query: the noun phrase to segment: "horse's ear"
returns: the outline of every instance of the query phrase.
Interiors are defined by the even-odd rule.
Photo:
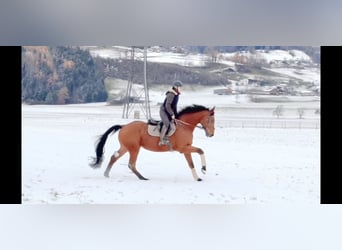
[[[210,115],[214,115],[215,111],[215,105],[213,108],[209,110],[210,114]]]

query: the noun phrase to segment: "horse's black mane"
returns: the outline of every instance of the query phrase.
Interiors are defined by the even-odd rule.
[[[205,106],[193,104],[192,106],[188,106],[184,108],[179,112],[178,111],[177,118],[185,114],[199,112],[205,110],[209,111],[209,108],[203,107]]]

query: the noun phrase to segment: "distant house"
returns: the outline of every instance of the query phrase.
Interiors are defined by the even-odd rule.
[[[320,86],[316,86],[312,88],[312,92],[316,95],[320,95]]]
[[[229,67],[225,69],[224,72],[232,73],[237,71],[233,68],[231,67]]]
[[[240,80],[237,84],[237,85],[242,86],[247,86],[249,82],[249,80],[247,79],[244,79]]]
[[[270,90],[269,94],[270,92],[270,95],[284,95],[286,93],[284,89],[280,86],[278,86],[276,87],[271,90]]]
[[[243,79],[239,81],[237,85],[242,86],[259,86],[261,82],[260,80],[253,79],[247,78],[249,79]]]
[[[258,80],[252,79],[248,79],[248,84],[251,85],[257,85],[261,82]]]
[[[232,89],[228,87],[227,88],[221,89],[216,89],[212,92],[214,92],[214,94],[223,95],[229,95],[233,93]]]

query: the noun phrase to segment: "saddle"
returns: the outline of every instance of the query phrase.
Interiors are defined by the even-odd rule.
[[[149,119],[148,122],[148,133],[149,135],[159,137],[160,135],[163,124],[163,122],[159,120]],[[167,130],[166,135],[169,136],[173,135],[176,130],[176,127],[174,123],[170,123],[170,125]]]

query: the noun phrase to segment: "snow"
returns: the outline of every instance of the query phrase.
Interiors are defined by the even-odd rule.
[[[171,63],[178,64],[182,66],[187,66],[191,67],[198,66],[204,66],[208,59],[206,55],[200,54],[190,54],[186,55],[181,53],[167,52],[157,52],[148,50],[147,55],[147,62]],[[115,48],[111,49],[96,49],[90,50],[91,55],[106,58],[118,59],[119,58],[130,58],[131,55],[130,48],[124,48],[115,46]],[[143,51],[138,49],[135,52],[135,56],[142,61],[143,58]]]
[[[302,51],[296,50],[271,50],[267,51],[261,50],[257,50],[252,53],[248,51],[237,52],[231,53],[221,53],[218,61],[229,66],[234,66],[234,63],[230,60],[237,54],[243,55],[247,57],[256,57],[266,60],[267,63],[285,61],[292,61],[312,62],[311,58],[306,54]],[[169,52],[159,51],[153,48],[147,48],[147,62],[173,63],[178,64],[184,66],[204,66],[206,62],[210,60],[209,56],[205,54],[195,53],[190,53],[186,54],[173,52]],[[99,48],[95,49],[91,49],[90,52],[93,56],[98,56],[106,58],[110,58],[114,59],[126,57],[126,58],[130,58],[131,54],[130,53],[131,47],[125,47],[113,46],[111,49],[107,48],[108,49]],[[136,49],[135,52],[137,59],[143,59],[143,50],[139,49]]]
[[[27,204],[247,204],[320,204],[320,136],[319,117],[313,113],[319,106],[319,101],[285,103],[284,106],[289,108],[283,117],[279,119],[271,115],[271,110],[278,105],[274,103],[251,103],[246,96],[235,97],[214,95],[211,88],[194,91],[183,90],[179,103],[180,108],[194,103],[211,107],[216,106],[216,128],[214,137],[208,139],[202,130],[195,128],[193,145],[204,149],[207,165],[207,174],[203,175],[200,170],[200,157],[193,153],[193,158],[198,175],[202,178],[203,182],[195,182],[183,156],[177,152],[156,153],[141,149],[137,162],[137,168],[149,181],[141,181],[127,168],[128,154],[119,159],[113,167],[109,178],[104,178],[103,173],[110,157],[118,148],[117,133],[108,137],[105,147],[104,160],[101,169],[93,169],[88,165],[91,157],[95,156],[94,147],[97,136],[103,133],[111,126],[117,124],[125,124],[133,120],[132,113],[129,119],[122,119],[123,106],[110,106],[105,103],[97,103],[66,105],[22,105],[22,203]],[[150,95],[152,117],[158,119],[158,103],[163,99],[164,90],[151,90]],[[308,128],[296,125],[292,128],[270,125],[289,121],[298,124],[302,122],[308,124]],[[303,120],[295,116],[295,109],[304,105],[307,111]],[[232,121],[239,122],[248,121],[252,126],[232,125]],[[251,121],[261,122],[255,126]]]
[[[320,83],[320,69],[318,68],[309,68],[311,69],[304,68],[300,69],[288,68],[270,68],[272,69],[267,69],[269,70],[289,76],[300,79],[301,80],[314,83],[314,84],[319,85]]]
[[[198,66],[204,66],[208,60],[207,56],[200,54],[192,54],[186,55],[179,53],[175,53],[169,52],[160,54],[160,53],[153,52],[148,54],[147,62],[151,62],[168,63],[173,63],[178,64],[182,66],[187,66],[191,67]]]
[[[311,60],[309,56],[302,51],[296,50],[291,50],[287,51],[283,50],[271,50],[267,52],[259,52],[262,56],[268,63],[272,62],[281,61],[305,61],[310,62]]]

